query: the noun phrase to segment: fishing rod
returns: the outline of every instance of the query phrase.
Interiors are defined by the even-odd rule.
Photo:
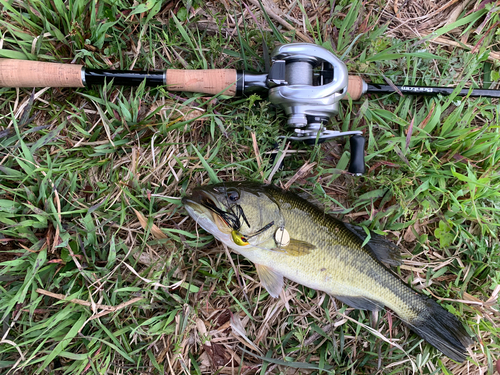
[[[399,93],[405,95],[451,95],[455,89],[448,87],[406,86],[367,84],[361,77],[348,74],[345,64],[336,56],[325,48],[310,43],[292,43],[277,47],[271,54],[272,64],[269,73],[257,74],[241,70],[227,69],[187,70],[169,69],[165,71],[135,71],[90,69],[80,65],[43,62],[9,59],[0,59],[0,87],[83,87],[108,83],[112,81],[114,85],[137,86],[145,81],[146,86],[164,86],[170,91],[185,91],[216,95],[221,94],[231,97],[267,91],[270,102],[283,109],[288,116],[288,126],[293,128],[294,135],[285,138],[313,144],[337,137],[350,136],[351,158],[349,172],[358,175],[365,173],[364,148],[365,141],[361,131],[335,131],[326,129],[326,125],[332,117],[338,114],[340,101],[349,98],[357,100],[367,93],[380,94]],[[463,89],[457,94],[461,96],[500,98],[500,90],[484,89]]]

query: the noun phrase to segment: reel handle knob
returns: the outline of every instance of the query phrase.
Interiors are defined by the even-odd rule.
[[[350,137],[350,150],[351,154],[350,161],[350,165],[348,169],[349,172],[359,176],[365,173],[364,149],[365,143],[365,138],[361,135],[354,135]]]

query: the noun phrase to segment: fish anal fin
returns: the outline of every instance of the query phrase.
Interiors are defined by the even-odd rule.
[[[312,250],[316,249],[316,246],[309,243],[305,241],[298,240],[291,238],[288,245],[274,248],[273,250],[283,252],[291,256],[301,256],[309,254]]]
[[[261,283],[268,292],[272,297],[277,298],[281,292],[284,284],[283,277],[281,274],[268,267],[262,265],[256,264],[257,273],[258,273]]]
[[[357,297],[349,296],[339,296],[335,295],[334,297],[349,306],[356,309],[372,311],[380,310],[383,306],[383,304],[377,302],[361,296]]]

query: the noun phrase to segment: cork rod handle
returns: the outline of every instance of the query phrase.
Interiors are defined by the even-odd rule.
[[[221,93],[227,96],[235,96],[236,94],[237,71],[233,69],[219,69],[197,70],[187,70],[169,69],[166,73],[166,83],[168,91],[180,91],[204,93],[213,95]]]
[[[0,58],[0,87],[84,87],[82,79],[82,65],[31,61]]]
[[[349,75],[348,78],[348,85],[347,94],[345,98],[344,96],[344,100],[347,100],[347,97],[350,96],[352,100],[359,100],[364,92],[365,86],[366,85],[360,76],[353,76]]]

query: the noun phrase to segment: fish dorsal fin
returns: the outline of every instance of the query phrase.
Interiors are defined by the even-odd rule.
[[[304,241],[294,239],[290,239],[290,242],[285,246],[280,246],[273,249],[274,250],[283,252],[291,256],[301,256],[309,254],[312,250],[316,249],[316,246]]]
[[[256,264],[257,273],[258,273],[261,283],[268,292],[272,297],[277,298],[281,292],[284,284],[283,277],[284,276],[268,267],[262,265]]]
[[[383,236],[375,233],[371,232],[371,237],[369,241],[364,247],[370,250],[373,256],[378,260],[385,263],[396,266],[402,264],[400,249],[392,242]],[[348,223],[344,223],[347,229],[351,232],[363,242],[366,240],[367,235],[362,227],[352,225]]]

